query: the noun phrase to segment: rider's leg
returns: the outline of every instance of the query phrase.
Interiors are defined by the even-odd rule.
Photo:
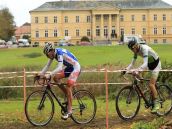
[[[56,83],[59,83],[60,79],[65,78],[65,76],[64,71],[61,71],[61,72],[55,75],[53,79]],[[59,88],[64,92],[65,96],[67,93],[65,86],[61,85],[59,85]]]
[[[72,89],[75,83],[73,80],[68,80],[66,89],[67,91],[68,107],[68,113],[72,113]]]
[[[68,106],[68,113],[63,115],[62,118],[62,119],[66,119],[65,120],[69,117],[70,117],[70,116],[72,113],[72,88],[73,88],[78,77],[80,72],[78,70],[74,70],[70,75],[67,82],[67,88],[66,86],[67,92]]]
[[[156,79],[155,78],[151,78],[149,84],[150,89],[152,93],[154,101],[157,97],[157,91],[155,86],[156,82]]]
[[[153,103],[154,105],[151,112],[154,113],[158,112],[157,111],[160,107],[160,106],[157,94],[157,90],[155,84],[156,86],[157,77],[158,79],[159,72],[161,68],[161,64],[160,61],[158,65],[152,72],[152,74],[149,85],[153,96],[152,95],[153,99]]]

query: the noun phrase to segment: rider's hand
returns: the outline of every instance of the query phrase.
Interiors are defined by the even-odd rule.
[[[121,71],[121,75],[125,75],[127,71],[126,69],[125,69]]]
[[[45,75],[46,79],[48,79],[48,80],[52,77],[50,76],[52,75],[49,74]]]
[[[140,70],[136,69],[132,71],[132,73],[134,76],[138,76],[140,72],[138,71]]]

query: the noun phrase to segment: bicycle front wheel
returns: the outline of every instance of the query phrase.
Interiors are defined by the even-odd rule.
[[[119,91],[119,92],[116,98],[116,109],[117,113],[121,119],[125,120],[129,120],[134,118],[138,112],[140,108],[140,97],[138,92],[131,86],[127,86],[123,88]]]
[[[52,98],[48,93],[48,92],[40,90],[34,92],[29,95],[26,101],[25,108],[25,114],[27,119],[32,125],[37,126],[44,126],[48,124],[51,120],[53,118],[54,112],[54,103]]]
[[[73,112],[71,117],[73,121],[79,124],[85,124],[90,122],[94,119],[96,112],[97,107],[96,105],[96,101],[93,95],[89,92],[85,90],[80,90],[75,93],[74,93],[73,97],[72,108]]]
[[[157,115],[160,116],[166,115],[169,114],[172,109],[172,92],[170,88],[166,85],[160,85],[160,87],[159,85],[157,89],[158,95],[158,99],[160,104],[160,108],[157,112]]]

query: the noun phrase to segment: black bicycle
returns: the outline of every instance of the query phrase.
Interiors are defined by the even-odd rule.
[[[32,125],[37,126],[44,126],[46,125],[52,120],[54,113],[55,108],[53,98],[53,96],[61,108],[61,113],[63,114],[67,112],[67,102],[61,102],[59,97],[55,95],[51,88],[51,86],[56,85],[58,86],[63,85],[67,85],[65,84],[56,84],[51,82],[51,81],[44,78],[41,78],[38,76],[36,76],[34,80],[46,88],[42,89],[44,90],[39,90],[35,91],[29,95],[26,101],[25,106],[25,114],[27,119]],[[73,91],[72,111],[71,119],[76,123],[79,124],[85,124],[91,122],[94,118],[96,113],[96,109],[97,109],[95,97],[88,91],[86,90],[78,90],[78,92],[75,88]],[[42,79],[42,84],[40,83],[41,79]]]
[[[130,120],[134,118],[137,114],[140,108],[141,100],[142,97],[143,99],[145,104],[145,108],[153,108],[153,100],[152,95],[148,87],[144,90],[141,88],[141,84],[142,84],[151,80],[140,78],[139,78],[131,73],[128,73],[132,75],[133,79],[133,80],[132,84],[121,89],[118,94],[116,98],[116,110],[120,118],[124,120]],[[157,91],[158,95],[158,99],[160,104],[160,108],[157,112],[156,115],[161,116],[169,114],[172,109],[172,91],[169,86],[164,84],[160,85],[159,86],[158,81],[155,86],[156,86]]]

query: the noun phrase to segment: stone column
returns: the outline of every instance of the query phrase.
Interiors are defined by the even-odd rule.
[[[115,15],[117,16],[116,27],[117,38],[119,38],[120,34],[120,27],[119,14]]]
[[[91,35],[93,42],[95,39],[95,34],[96,36],[95,31],[96,27],[95,22],[95,14],[92,14],[92,24],[91,28],[92,26]]]
[[[109,21],[108,26],[108,35],[109,39],[111,39],[111,35],[112,27],[112,17],[110,13],[109,15],[109,19],[108,23]]]
[[[101,39],[104,39],[104,18],[103,14],[101,14],[101,18],[100,31],[100,35]]]

